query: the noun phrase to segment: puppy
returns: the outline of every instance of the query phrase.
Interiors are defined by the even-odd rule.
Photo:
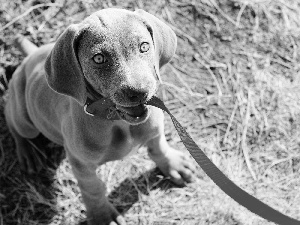
[[[134,150],[147,145],[150,158],[155,162],[164,175],[169,176],[177,185],[192,181],[194,168],[186,155],[170,147],[165,139],[163,122],[164,118],[162,110],[145,104],[157,92],[160,77],[159,69],[169,61],[175,52],[176,46],[176,37],[174,32],[164,23],[152,15],[142,10],[133,12],[121,9],[105,9],[94,13],[78,24],[71,25],[61,34],[56,43],[42,46],[29,55],[18,68],[9,84],[9,97],[6,105],[5,112],[7,123],[15,141],[18,158],[23,169],[31,173],[40,168],[39,161],[26,140],[34,138],[41,133],[54,142],[64,146],[66,153],[74,174],[77,179],[87,211],[88,224],[126,224],[124,219],[108,201],[105,195],[105,185],[97,176],[95,171],[97,167],[109,161],[121,159]],[[115,116],[110,116],[112,111]],[[99,112],[91,112],[91,109]]]

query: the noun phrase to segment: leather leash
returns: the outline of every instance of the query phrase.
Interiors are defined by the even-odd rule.
[[[229,196],[237,202],[252,212],[267,220],[271,221],[280,225],[300,225],[300,221],[298,221],[281,213],[262,202],[246,192],[239,187],[223,174],[206,155],[198,146],[187,132],[167,108],[162,101],[158,98],[154,96],[151,100],[146,103],[146,104],[154,106],[161,109],[166,112],[170,116],[175,127],[183,143],[187,149],[199,165],[203,170],[213,181],[217,185]]]
[[[172,114],[164,104],[162,100],[155,96],[154,96],[145,104],[159,108],[168,113],[183,143],[195,160],[203,170],[213,181],[220,188],[229,196],[237,202],[252,212],[267,220],[271,221],[280,225],[300,225],[300,221],[294,219],[283,214],[267,205],[240,188],[222,173],[198,146],[184,128]],[[109,99],[103,97],[95,96],[97,100],[95,101],[90,98],[88,98],[84,107],[85,113],[91,116],[96,116],[103,119],[114,120],[119,120],[120,118],[116,116],[114,103]]]

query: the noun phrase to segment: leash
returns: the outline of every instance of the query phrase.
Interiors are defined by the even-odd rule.
[[[184,128],[172,114],[165,105],[158,97],[154,96],[145,104],[159,108],[168,113],[183,143],[195,160],[203,170],[212,180],[215,184],[229,196],[237,202],[252,212],[265,219],[281,225],[300,225],[300,221],[294,219],[283,214],[267,205],[254,197],[243,190],[234,183],[222,172],[214,164],[198,146]],[[117,120],[121,119],[117,116],[114,103],[110,99],[104,98],[102,95],[102,98],[95,98],[98,100],[94,101],[88,97],[84,109],[85,113],[91,116],[95,116],[111,120]]]
[[[280,225],[300,225],[300,221],[298,221],[281,213],[262,202],[246,192],[239,187],[223,174],[205,154],[198,146],[190,136],[185,129],[177,120],[167,108],[162,101],[158,98],[154,96],[151,100],[146,103],[146,104],[154,106],[161,109],[166,112],[170,116],[175,127],[183,143],[187,149],[199,165],[203,170],[213,181],[217,185],[229,196],[237,202],[252,212],[267,220],[271,221]]]

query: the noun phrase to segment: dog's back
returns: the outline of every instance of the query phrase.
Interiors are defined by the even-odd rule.
[[[39,48],[34,45],[26,39],[18,37],[16,40],[17,46],[24,55],[28,55],[14,73],[9,83],[9,94],[6,109],[7,113],[15,114],[13,117],[22,121],[23,126],[16,126],[18,132],[28,138],[35,138],[41,130],[43,133],[53,141],[62,144],[62,138],[57,138],[61,136],[58,131],[59,123],[56,111],[57,107],[54,105],[61,101],[65,96],[58,94],[49,87],[46,80],[44,67],[45,61],[54,44],[45,45]],[[47,127],[47,130],[43,131],[43,127]],[[29,42],[32,44],[30,48]],[[42,107],[47,105],[50,107]],[[25,125],[23,121],[27,121]],[[50,121],[49,118],[53,118]]]

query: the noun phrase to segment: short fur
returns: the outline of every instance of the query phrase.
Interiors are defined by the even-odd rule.
[[[87,210],[88,224],[126,224],[124,219],[108,201],[105,196],[105,186],[102,181],[97,178],[95,170],[100,165],[112,160],[121,159],[134,150],[144,145],[148,146],[149,155],[166,176],[170,176],[172,180],[178,184],[191,181],[194,168],[189,161],[187,156],[169,146],[164,135],[163,113],[160,109],[149,106],[149,115],[142,123],[131,124],[123,120],[114,121],[90,116],[84,112],[83,107],[88,95],[86,87],[86,82],[90,83],[94,90],[117,105],[124,107],[132,107],[146,102],[156,93],[159,83],[159,68],[168,62],[176,51],[176,37],[174,32],[164,23],[152,15],[142,10],[132,12],[120,9],[104,9],[93,14],[80,23],[69,26],[59,38],[55,44],[50,44],[40,47],[27,57],[16,71],[9,85],[9,98],[6,105],[5,112],[8,125],[15,140],[17,153],[23,169],[31,173],[40,168],[35,152],[31,149],[26,139],[34,138],[41,133],[57,144],[63,145],[81,191]],[[93,55],[102,53],[108,60],[103,64],[96,64],[93,60]],[[142,42],[147,42],[150,49],[146,52],[141,52],[140,47]]]

